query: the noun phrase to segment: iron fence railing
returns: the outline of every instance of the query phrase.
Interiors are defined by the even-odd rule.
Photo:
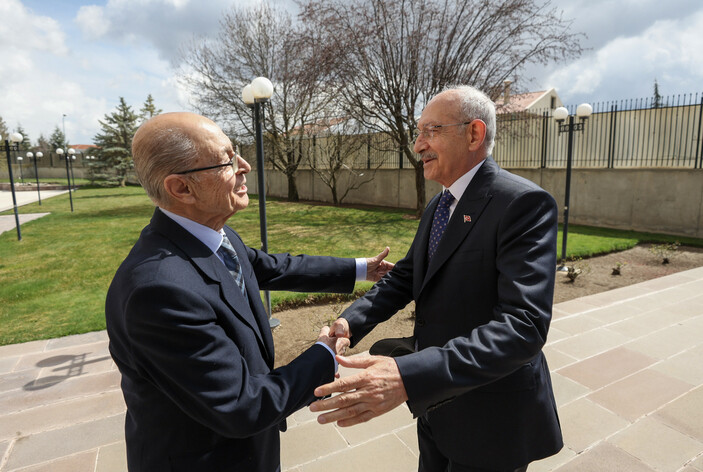
[[[583,131],[574,133],[572,166],[579,168],[618,168],[637,167],[660,168],[703,168],[703,93],[666,97],[656,100],[649,98],[594,103],[593,113],[587,121]],[[496,143],[492,155],[501,166],[507,168],[566,168],[568,133],[558,134],[558,125],[552,117],[552,110],[531,110],[522,112],[498,115]],[[411,164],[389,134],[371,133],[365,135],[343,136],[338,135],[306,137],[294,141],[292,152],[302,156],[298,169],[307,169],[324,161],[326,145],[325,139],[351,139],[365,141],[345,163],[356,169],[387,169],[412,168]],[[273,151],[271,143],[266,142],[265,152],[268,168]],[[245,145],[242,149],[253,159],[254,149]],[[575,113],[576,105],[567,106],[571,114]]]
[[[590,168],[655,167],[701,168],[702,134],[703,94],[689,94],[662,98],[661,102],[656,102],[652,99],[638,99],[596,103],[593,114],[587,121],[583,131],[574,133],[573,167]],[[499,116],[496,145],[493,154],[496,161],[504,167],[561,168],[566,166],[567,152],[567,135],[558,133],[557,123],[551,117],[551,110],[540,110]],[[576,106],[568,106],[569,112],[574,114]]]

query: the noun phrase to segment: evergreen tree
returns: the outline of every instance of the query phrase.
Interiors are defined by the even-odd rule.
[[[33,149],[35,151],[39,151],[46,155],[55,149],[52,149],[50,141],[48,141],[41,132],[36,145]]]
[[[659,92],[659,89],[657,80],[655,78],[654,83],[654,89],[652,103],[652,108],[661,108],[662,106],[662,97]]]
[[[49,138],[49,145],[52,152],[59,148],[64,149],[62,150],[67,151],[69,144],[66,140],[64,134],[58,126],[56,126]]]
[[[3,142],[5,139],[9,139],[9,133],[6,124],[0,115],[0,137],[1,135]]]
[[[15,132],[19,133],[23,136],[23,140],[20,144],[20,151],[30,151],[31,149],[31,142],[27,134],[27,133],[19,123],[18,123],[17,127],[15,131]]]
[[[153,98],[151,94],[149,94],[144,104],[140,110],[140,114],[139,116],[142,122],[143,122],[156,115],[160,114],[162,111],[162,109],[157,109],[154,102]]]
[[[138,125],[139,115],[133,112],[131,106],[127,105],[123,97],[119,97],[119,104],[114,112],[105,115],[104,120],[99,120],[102,131],[94,137],[94,143],[101,148],[98,152],[99,162],[94,166],[95,178],[118,182],[120,186],[125,186],[127,173],[133,166],[131,152],[132,140]]]

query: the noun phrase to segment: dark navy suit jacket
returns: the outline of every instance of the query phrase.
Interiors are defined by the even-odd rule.
[[[106,317],[111,353],[122,375],[122,388],[127,408],[125,431],[129,470],[134,471],[274,471],[280,468],[279,428],[284,429],[287,416],[314,400],[313,390],[316,386],[332,381],[334,376],[334,359],[323,346],[314,345],[288,365],[274,370],[274,345],[266,314],[259,295],[259,289],[279,290],[351,292],[355,281],[355,263],[353,259],[308,256],[270,255],[245,246],[236,232],[226,226],[224,230],[239,255],[247,289],[248,300],[242,294],[222,262],[199,240],[157,209],[152,219],[117,272],[108,292],[106,303]]]
[[[429,421],[436,445],[445,455],[458,463],[493,470],[513,469],[558,452],[563,444],[547,363],[542,352],[551,318],[556,262],[557,207],[554,199],[537,185],[503,170],[489,156],[477,172],[458,203],[432,261],[427,261],[428,238],[439,195],[435,196],[426,208],[410,250],[391,272],[341,315],[349,321],[353,346],[377,324],[387,319],[413,299],[416,304],[415,334],[419,352],[396,358],[409,400],[408,405],[413,414]]]

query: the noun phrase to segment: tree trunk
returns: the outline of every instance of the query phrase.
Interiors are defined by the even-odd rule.
[[[418,166],[414,167],[415,172],[416,192],[416,215],[419,219],[422,215],[426,206],[425,191],[425,182],[423,166],[421,160]]]
[[[335,206],[339,206],[339,204],[337,192],[336,185],[333,185],[331,188],[332,197],[333,199],[333,203]]]
[[[299,202],[299,196],[297,187],[297,183],[295,173],[290,173],[292,174],[287,174],[288,188],[288,201],[295,202]]]

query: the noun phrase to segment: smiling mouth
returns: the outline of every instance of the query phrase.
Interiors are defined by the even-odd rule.
[[[433,154],[424,154],[426,155],[422,155],[421,161],[422,159],[423,164],[427,164],[427,163],[437,159],[437,156]]]

